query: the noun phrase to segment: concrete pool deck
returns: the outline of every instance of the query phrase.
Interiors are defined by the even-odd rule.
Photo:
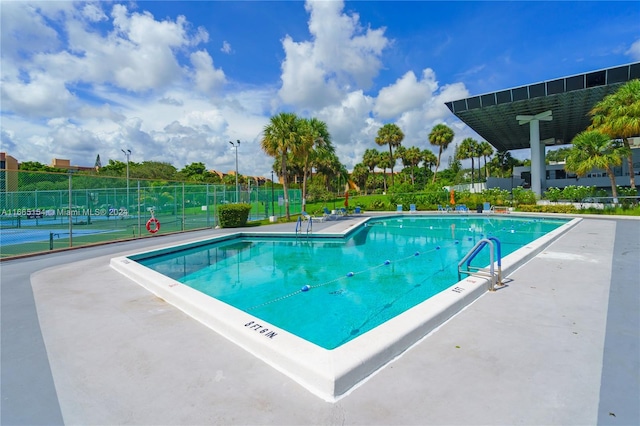
[[[322,401],[285,376],[108,267],[111,257],[227,232],[223,230],[208,230],[0,262],[2,306],[1,424],[25,424],[559,424],[640,424],[640,222],[637,218],[587,217],[529,262],[511,274],[507,287],[482,297],[336,403]],[[340,228],[353,226],[353,219],[314,224],[314,232],[338,232]],[[294,224],[269,226],[269,231],[292,231]]]

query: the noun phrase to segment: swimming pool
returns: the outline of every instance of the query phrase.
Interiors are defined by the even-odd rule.
[[[365,219],[363,224],[345,236],[294,238],[289,235],[257,235],[239,234],[112,260],[112,265],[163,298],[257,355],[325,399],[332,400],[383,365],[486,291],[486,279],[470,277],[458,282],[457,263],[483,237],[491,235],[501,240],[505,274],[518,263],[507,260],[519,251],[523,262],[535,249],[534,241],[542,244],[553,239],[572,223],[566,220],[542,218],[518,218],[448,215],[444,217],[403,216]],[[487,253],[482,253],[476,260],[483,266],[489,263]]]

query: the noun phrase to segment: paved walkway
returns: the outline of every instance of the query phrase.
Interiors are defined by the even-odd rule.
[[[189,240],[226,231],[214,230],[82,249],[1,263],[1,425],[69,424],[328,424],[423,424],[640,425],[640,220],[604,218],[587,218],[510,276],[509,286],[494,293],[488,293],[335,404],[322,401],[280,373],[110,269],[109,260],[113,255],[133,252],[169,242]],[[316,224],[314,232],[332,232],[353,225],[352,220]],[[269,227],[291,231],[292,224]]]

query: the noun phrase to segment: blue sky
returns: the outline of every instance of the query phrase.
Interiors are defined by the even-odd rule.
[[[429,148],[427,136],[434,124],[445,123],[455,130],[454,144],[467,137],[480,138],[446,109],[444,102],[483,93],[624,64],[640,60],[640,2],[580,1],[543,2],[315,1],[65,2],[1,1],[0,5],[2,81],[0,149],[23,161],[51,162],[52,158],[66,158],[76,165],[92,165],[98,153],[105,164],[110,158],[124,161],[121,149],[132,149],[132,161],[168,161],[179,169],[193,162],[204,162],[209,169],[228,171],[234,168],[235,154],[227,141],[240,139],[239,173],[269,176],[272,160],[259,150],[260,133],[272,115],[285,110],[319,118],[327,123],[341,161],[351,170],[367,148],[378,148],[373,139],[383,123],[396,122],[406,134],[402,145]]]

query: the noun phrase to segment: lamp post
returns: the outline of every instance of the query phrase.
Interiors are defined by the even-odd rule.
[[[238,139],[236,143],[235,143],[231,141],[228,142],[235,148],[235,168],[236,188],[236,203],[240,203],[239,196],[238,175],[238,148],[240,144],[241,143]]]
[[[126,180],[127,196],[126,198],[127,202],[126,206],[127,212],[130,207],[129,198],[129,161],[131,153],[131,152],[130,148],[126,150],[122,149],[120,150],[125,154],[126,158]]]

